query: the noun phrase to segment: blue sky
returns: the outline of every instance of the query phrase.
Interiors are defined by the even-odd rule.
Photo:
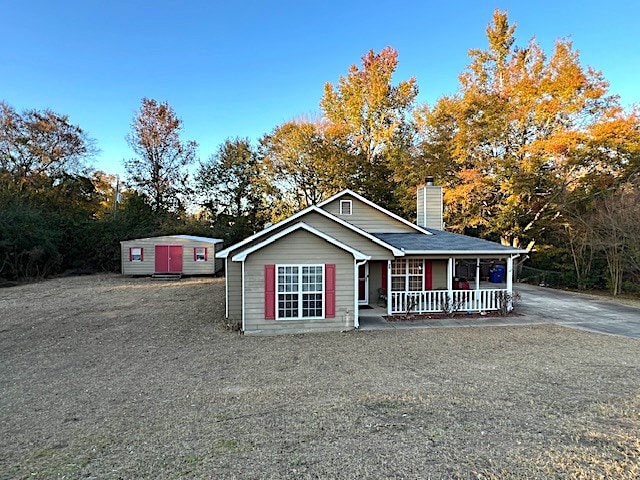
[[[523,46],[534,35],[549,54],[557,37],[570,37],[581,54],[582,63],[601,70],[624,105],[640,102],[640,2],[634,0],[586,1],[402,1],[394,2],[358,1],[167,1],[82,1],[0,0],[0,14],[4,38],[0,48],[0,98],[20,110],[27,108],[48,108],[70,116],[71,122],[84,128],[101,149],[91,166],[112,173],[124,174],[122,160],[134,155],[124,139],[142,96],[169,102],[184,122],[184,139],[198,141],[200,159],[207,159],[227,137],[249,137],[256,144],[258,138],[283,122],[304,115],[317,115],[325,81],[334,83],[371,48],[377,51],[389,45],[399,50],[399,65],[394,81],[416,76],[420,90],[419,101],[432,103],[440,96],[456,92],[458,75],[468,63],[468,49],[486,47],[485,29],[495,7],[509,12],[510,21],[517,23],[516,43]]]

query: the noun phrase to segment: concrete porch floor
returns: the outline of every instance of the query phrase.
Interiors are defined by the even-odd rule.
[[[546,322],[532,318],[526,315],[520,316],[498,317],[479,317],[468,318],[461,316],[453,318],[437,319],[387,321],[384,317],[387,313],[385,307],[381,307],[374,304],[368,309],[359,308],[359,330],[389,330],[400,329],[433,328],[468,327],[499,326],[529,325],[534,324],[541,324]]]

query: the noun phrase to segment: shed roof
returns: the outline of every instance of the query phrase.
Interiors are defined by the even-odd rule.
[[[204,242],[213,244],[222,243],[223,241],[222,239],[189,235],[166,235],[133,239],[122,241],[120,243],[144,240],[164,239],[171,238],[177,238],[194,241],[200,242]]]
[[[419,254],[423,253],[440,254],[494,254],[503,255],[526,253],[526,250],[520,249],[514,247],[506,246],[486,240],[450,232],[442,231],[435,229],[427,229],[431,235],[427,235],[418,233],[373,233],[376,237],[391,245],[402,250],[407,254]]]

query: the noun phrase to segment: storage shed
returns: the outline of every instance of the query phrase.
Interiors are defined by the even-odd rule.
[[[224,261],[215,257],[216,252],[222,249],[223,241],[220,239],[187,235],[169,235],[148,238],[144,238],[121,241],[121,272],[125,275],[183,274],[188,275],[211,275],[221,271]]]

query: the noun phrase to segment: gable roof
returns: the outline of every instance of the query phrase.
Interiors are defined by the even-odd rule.
[[[298,230],[302,229],[352,254],[356,260],[368,260],[372,257],[366,255],[355,249],[320,231],[315,228],[310,226],[303,222],[299,222],[269,237],[263,241],[248,248],[238,253],[232,257],[232,261],[244,261],[249,254],[261,249],[287,235]]]
[[[348,195],[352,196],[358,200],[392,218],[410,227],[418,232],[429,235],[431,234],[428,230],[417,225],[389,211],[349,189],[346,189],[319,203],[317,207],[322,207],[330,203],[343,196]]]
[[[244,240],[222,250],[216,254],[216,258],[227,258],[231,252],[277,229],[282,227],[311,212],[315,212],[353,231],[379,245],[391,251],[396,256],[404,256],[404,252],[380,239],[368,232],[331,214],[318,206],[312,205],[283,220],[260,231]]]
[[[481,254],[506,255],[527,253],[527,251],[513,247],[501,245],[497,243],[482,239],[454,233],[433,229],[429,229],[430,235],[407,233],[375,233],[374,235],[384,241],[404,251],[405,254]]]

